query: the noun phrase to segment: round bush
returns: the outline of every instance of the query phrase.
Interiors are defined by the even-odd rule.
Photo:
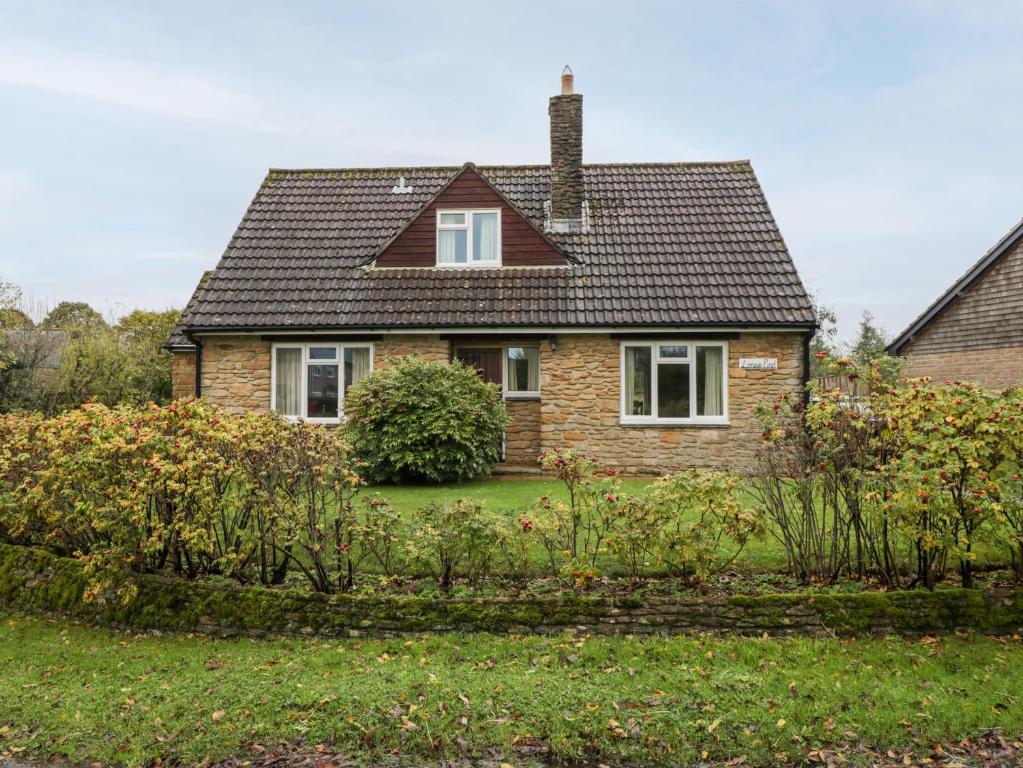
[[[363,473],[370,482],[443,482],[467,479],[489,474],[500,459],[500,443],[507,418],[499,387],[481,380],[474,369],[457,362],[426,362],[415,356],[388,360],[387,367],[373,372],[349,390],[345,400],[348,439],[358,457],[364,464]]]

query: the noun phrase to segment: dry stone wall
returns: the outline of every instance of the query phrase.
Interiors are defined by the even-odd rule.
[[[574,632],[598,634],[679,634],[705,632],[749,635],[798,635],[918,634],[970,629],[996,634],[1013,634],[1023,630],[1023,590],[947,590],[881,593],[833,594],[789,594],[718,597],[684,594],[674,597],[595,597],[571,595],[524,598],[444,598],[385,596],[327,596],[310,592],[232,586],[150,575],[131,577],[138,594],[130,601],[81,600],[89,580],[80,562],[29,548],[0,544],[0,609],[57,613],[111,626],[145,630],[170,630],[220,635],[315,635],[335,637],[447,631],[531,633]]]

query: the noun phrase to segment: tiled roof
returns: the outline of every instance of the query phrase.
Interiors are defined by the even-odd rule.
[[[372,262],[379,249],[440,191],[461,167],[270,171],[209,280],[193,296],[171,343],[187,344],[183,330],[521,326],[810,325],[815,321],[811,305],[749,162],[726,163],[585,165],[585,192],[589,207],[589,227],[584,233],[549,235],[575,263],[565,267],[482,269],[373,269]],[[549,173],[548,166],[501,166],[476,169],[537,226],[542,228]],[[414,190],[406,195],[391,192],[401,175]]]

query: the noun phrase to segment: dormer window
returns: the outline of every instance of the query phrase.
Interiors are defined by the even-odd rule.
[[[437,267],[468,267],[501,266],[501,218],[499,209],[484,209],[480,210],[437,210]]]

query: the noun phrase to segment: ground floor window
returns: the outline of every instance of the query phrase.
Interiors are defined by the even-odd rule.
[[[538,398],[540,394],[540,351],[538,345],[524,345],[510,344],[506,346],[482,347],[455,347],[454,357],[467,365],[473,366],[484,380],[496,384],[500,387],[505,398]]]
[[[372,366],[372,346],[367,344],[309,343],[279,343],[272,346],[271,379],[271,409],[289,418],[324,423],[338,423],[342,414],[344,393],[370,371]]]
[[[658,341],[654,342],[624,342],[621,348],[621,422],[626,423],[695,423],[720,424],[727,423],[727,344],[723,342]]]

